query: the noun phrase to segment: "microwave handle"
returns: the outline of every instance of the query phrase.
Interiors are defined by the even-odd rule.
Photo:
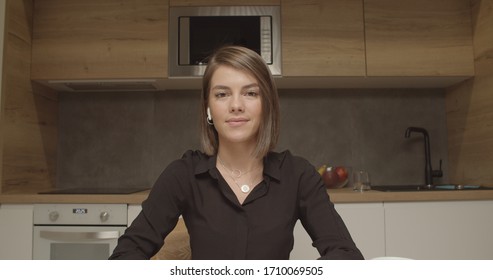
[[[46,239],[57,241],[69,241],[100,240],[117,239],[120,235],[119,231],[107,231],[85,232],[70,232],[48,231],[40,231],[40,237]]]

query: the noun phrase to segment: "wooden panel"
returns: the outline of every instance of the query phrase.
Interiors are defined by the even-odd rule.
[[[473,40],[475,57],[476,77],[491,77],[493,74],[493,1],[489,0],[472,0],[473,30],[474,35]]]
[[[361,0],[332,0],[328,1],[320,0],[301,1],[297,0],[282,0],[282,42],[283,76],[365,76],[365,58],[363,16],[363,6]]]
[[[280,0],[253,0],[249,1],[239,0],[170,0],[170,6],[229,6],[262,5],[280,5]]]
[[[168,1],[158,0],[133,1],[127,0],[110,0],[106,1],[92,0],[81,1],[77,0],[44,0],[35,2],[33,36],[33,56],[32,79],[74,79],[135,78],[165,78],[167,74],[167,55]]]
[[[14,1],[14,0],[7,1],[6,15],[3,80],[2,97],[1,134],[3,139],[2,176],[2,182],[1,191],[5,193],[16,189],[51,188],[55,183],[57,131],[58,114],[57,95],[50,90],[40,86],[32,85],[30,79],[32,8],[32,0]]]
[[[471,40],[470,4],[468,0],[406,0],[402,1],[388,0],[364,0],[367,62],[367,76],[470,76],[474,75],[473,54]]]
[[[0,71],[0,195],[2,190],[1,185],[3,180],[2,178],[3,170],[3,166],[1,162],[3,158],[3,135],[2,131],[3,111],[3,85],[2,81],[4,80],[3,67],[4,42],[5,28],[5,16],[6,0],[0,0],[0,57],[0,66],[1,64]]]
[[[446,98],[448,144],[450,177],[452,181],[465,184],[481,184],[493,186],[493,96],[492,92],[493,84],[493,33],[490,29],[493,25],[493,1],[487,1],[473,0],[473,18],[476,77],[448,90]]]

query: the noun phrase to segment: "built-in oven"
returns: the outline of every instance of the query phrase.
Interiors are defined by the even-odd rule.
[[[127,204],[34,204],[33,251],[33,259],[44,260],[93,260],[108,259],[116,246],[118,238],[122,235],[127,227]]]

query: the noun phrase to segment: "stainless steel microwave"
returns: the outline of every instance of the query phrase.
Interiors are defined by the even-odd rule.
[[[260,54],[269,67],[273,75],[281,75],[281,43],[280,20],[280,6],[221,6],[219,7],[171,7],[169,18],[169,77],[185,77],[202,76],[206,67],[208,58],[213,51],[223,45],[239,45],[250,48]]]

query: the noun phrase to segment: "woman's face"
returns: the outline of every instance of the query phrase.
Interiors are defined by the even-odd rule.
[[[260,124],[262,111],[261,107],[261,94],[257,80],[252,76],[243,71],[240,71],[228,66],[219,66],[213,74],[211,80],[208,102],[214,126],[218,133],[220,144],[247,143],[255,144]]]

